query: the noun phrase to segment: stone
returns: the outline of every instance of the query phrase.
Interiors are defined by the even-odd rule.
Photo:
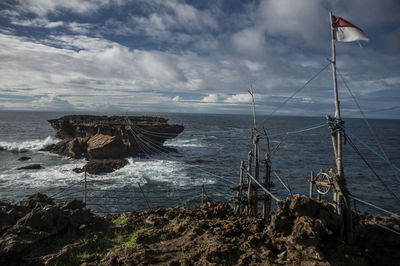
[[[23,156],[19,158],[18,157],[18,161],[24,161],[29,160],[32,158],[27,156]]]
[[[119,169],[128,164],[128,161],[124,159],[104,159],[102,160],[89,160],[87,164],[84,166],[83,171],[85,167],[88,174],[98,174],[109,173]]]
[[[91,159],[117,158],[122,156],[127,153],[128,147],[123,144],[122,140],[114,136],[99,134],[97,134],[89,139],[87,143],[88,148],[87,149],[88,154]]]
[[[28,169],[26,170],[35,169],[40,169],[43,167],[39,164],[32,164],[30,165],[29,165],[17,168],[17,170],[21,170]]]

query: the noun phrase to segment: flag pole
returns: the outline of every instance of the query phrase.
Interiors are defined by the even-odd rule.
[[[336,160],[337,174],[334,179],[338,178],[337,179],[337,188],[340,189],[337,199],[337,204],[340,204],[340,193],[343,198],[344,204],[344,213],[346,233],[348,242],[353,243],[352,221],[352,214],[350,202],[348,196],[344,174],[342,159],[342,131],[340,127],[336,126],[334,131],[331,132],[332,137],[332,141]],[[332,51],[332,61],[331,59],[334,90],[335,110],[335,121],[340,124],[342,123],[341,119],[340,110],[340,103],[338,95],[337,81],[336,72],[336,64],[335,41],[335,31],[332,12],[329,12],[330,20],[331,31]]]

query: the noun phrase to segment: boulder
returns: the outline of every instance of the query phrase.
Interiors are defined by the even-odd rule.
[[[87,151],[90,159],[94,159],[117,158],[122,156],[127,153],[128,147],[123,144],[121,139],[114,136],[100,134],[96,134],[96,135],[90,138],[87,143]]]
[[[17,168],[17,170],[30,169],[40,169],[43,167],[39,164],[33,164],[29,165]]]
[[[18,157],[18,161],[24,161],[32,159],[30,158],[32,157],[23,156],[19,158]]]
[[[105,159],[101,160],[91,159],[93,160],[89,160],[82,170],[84,170],[85,167],[88,174],[96,174],[109,173],[121,168],[128,164],[128,161],[124,159]]]

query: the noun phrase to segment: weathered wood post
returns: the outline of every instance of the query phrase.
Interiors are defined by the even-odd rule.
[[[237,215],[240,215],[241,209],[242,190],[243,190],[244,169],[245,165],[244,160],[241,160],[240,172],[240,176],[239,189],[237,193],[236,199],[237,198],[236,204],[236,209],[235,211]]]
[[[253,137],[254,151],[254,162],[255,166],[254,177],[258,182],[259,180],[259,135],[256,131]],[[258,211],[258,193],[256,192],[255,191],[252,205],[253,209],[253,215],[257,217]]]
[[[148,208],[148,209],[152,209],[151,208],[147,199],[145,196],[144,191],[143,191],[141,186],[140,183],[137,183],[143,197],[145,201]]]
[[[270,158],[270,154],[268,152],[266,155],[265,165],[266,167],[266,171],[264,183],[266,189],[270,191],[270,181],[271,167],[269,162]],[[263,219],[268,220],[271,206],[271,197],[266,193],[264,193],[264,198],[263,209],[262,214],[263,212]]]
[[[314,180],[315,176],[314,178],[314,173],[315,172],[311,171],[310,178],[310,189],[309,196],[312,200],[313,198],[313,194]]]
[[[87,174],[86,167],[84,167],[84,201],[85,205],[87,201]]]
[[[202,206],[204,203],[204,199],[205,191],[204,184],[202,184]]]
[[[252,180],[250,176],[252,173],[252,159],[253,155],[251,151],[248,154],[248,167],[247,172],[248,170],[247,179],[248,183],[247,198],[247,214],[250,214],[251,210],[252,192]]]

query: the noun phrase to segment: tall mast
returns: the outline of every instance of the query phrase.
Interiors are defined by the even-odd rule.
[[[337,204],[340,204],[340,196],[344,197],[343,198],[344,208],[343,208],[345,228],[347,241],[351,244],[353,243],[352,216],[352,212],[345,181],[342,160],[342,130],[337,124],[331,132],[333,146],[335,154],[336,163],[337,169],[337,175],[333,175],[335,188],[339,192],[336,198]],[[338,97],[338,93],[336,71],[336,65],[335,42],[335,32],[332,12],[329,12],[331,29],[332,49],[332,61],[331,59],[332,69],[334,90],[335,108],[335,122],[341,124],[342,124],[340,113],[340,102]]]
[[[330,19],[331,30],[332,52],[332,60],[331,60],[333,80],[334,89],[335,111],[335,116],[336,122],[340,123],[341,121],[340,110],[340,104],[338,96],[337,80],[336,73],[336,64],[335,41],[334,28],[333,21],[333,17],[332,12],[329,13]],[[343,167],[342,162],[342,136],[340,128],[337,131],[337,135],[336,139],[333,144],[335,152],[336,163],[338,174],[341,179],[344,179]]]

